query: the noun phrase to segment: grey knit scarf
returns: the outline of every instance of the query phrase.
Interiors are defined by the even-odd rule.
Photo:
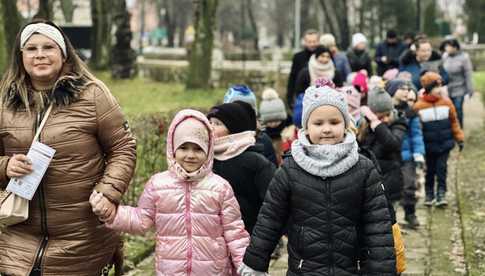
[[[313,145],[308,139],[304,130],[299,130],[298,139],[292,143],[291,153],[296,163],[306,171],[311,174],[325,178],[339,175],[345,172],[354,166],[359,160],[358,146],[355,135],[350,131],[346,131],[345,137],[343,142],[335,145]]]

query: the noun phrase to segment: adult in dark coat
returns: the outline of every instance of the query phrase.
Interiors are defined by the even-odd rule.
[[[406,48],[404,44],[399,41],[397,34],[394,30],[389,30],[386,35],[386,40],[378,44],[376,49],[375,60],[377,64],[377,73],[380,77],[388,70],[395,68],[399,68],[399,59],[402,54]]]
[[[298,91],[295,91],[296,80],[299,72],[306,67],[310,58],[319,44],[319,33],[315,30],[307,30],[304,35],[304,49],[293,56],[291,69],[288,80],[287,89],[287,103],[290,108],[293,108],[294,101]]]
[[[367,50],[367,38],[361,33],[357,33],[352,36],[352,46],[347,52],[347,57],[349,61],[352,72],[357,72],[363,69],[367,70],[368,76],[372,76],[372,60]]]

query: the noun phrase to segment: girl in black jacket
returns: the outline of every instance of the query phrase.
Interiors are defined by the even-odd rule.
[[[228,103],[213,107],[207,115],[213,127],[216,138],[215,141],[213,171],[228,181],[231,185],[240,206],[243,222],[244,220],[246,230],[251,233],[254,226],[268,186],[275,172],[275,168],[274,164],[267,160],[263,154],[263,145],[255,143],[256,119],[256,115],[254,109],[246,102],[237,101],[233,103]]]
[[[275,175],[270,185],[253,231],[250,245],[246,251],[243,264],[238,271],[241,275],[263,275],[268,269],[271,253],[280,237],[281,230],[288,220],[288,248],[289,258],[287,275],[396,275],[393,235],[391,227],[391,218],[378,171],[370,160],[359,154],[355,135],[349,130],[350,118],[343,94],[328,86],[312,86],[306,90],[303,102],[302,129],[297,140],[292,144],[292,152]]]
[[[373,152],[377,159],[383,176],[383,182],[388,196],[391,201],[398,201],[401,197],[403,184],[403,180],[401,168],[402,161],[401,154],[401,148],[404,137],[407,133],[408,125],[408,121],[403,114],[398,113],[393,106],[392,99],[388,93],[383,89],[379,87],[369,93],[368,100],[368,106],[361,107],[361,112],[365,118],[364,123],[361,123],[359,131],[359,145],[364,148]]]

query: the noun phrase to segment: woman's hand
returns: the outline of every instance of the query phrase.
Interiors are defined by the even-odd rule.
[[[90,197],[89,201],[92,207],[93,213],[97,215],[102,222],[111,223],[113,222],[116,215],[116,205],[114,204],[101,193],[96,192],[98,191],[93,191]]]
[[[7,177],[12,178],[16,178],[24,176],[30,174],[33,170],[32,166],[32,162],[30,160],[26,155],[22,154],[14,154],[9,160],[8,164],[7,165],[6,173]]]

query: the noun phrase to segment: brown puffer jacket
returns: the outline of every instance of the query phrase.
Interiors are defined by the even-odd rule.
[[[56,150],[55,156],[30,204],[29,219],[21,224],[8,227],[0,233],[0,272],[9,275],[28,275],[34,267],[39,266],[43,276],[54,275],[100,275],[104,266],[110,263],[120,243],[120,235],[102,225],[93,213],[88,200],[93,189],[103,193],[112,201],[118,204],[132,177],[136,160],[136,149],[135,140],[130,131],[117,102],[110,92],[98,84],[79,84],[68,80],[57,84],[54,94],[56,103],[40,136],[40,141]],[[35,111],[30,116],[26,111],[18,110],[14,112],[4,104],[0,109],[0,188],[4,188],[8,183],[6,168],[10,156],[21,153],[26,154],[29,148],[35,132],[36,118]],[[12,102],[19,101],[13,97]]]

